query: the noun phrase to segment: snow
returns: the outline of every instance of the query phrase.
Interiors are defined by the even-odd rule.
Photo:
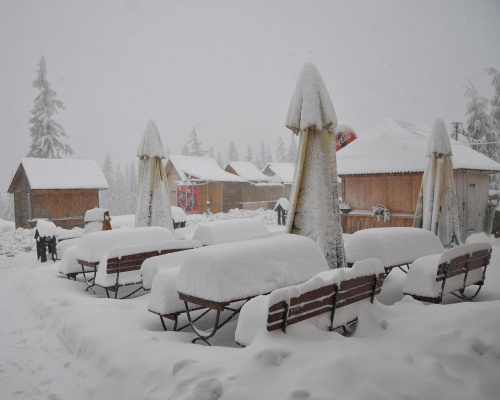
[[[438,266],[443,263],[447,263],[452,259],[463,255],[467,255],[478,251],[491,249],[490,243],[479,243],[481,242],[461,245],[450,249],[445,250],[442,254],[438,254],[422,257],[414,261],[411,265],[403,289],[405,294],[413,294],[428,297],[438,297],[443,283],[436,281]],[[464,274],[447,279],[443,293],[446,294],[459,289],[463,284]],[[477,268],[468,272],[466,284],[471,284],[482,280],[483,268]]]
[[[59,252],[57,256],[61,259],[61,263],[59,265],[59,272],[66,275],[73,273],[82,273],[82,265],[78,264],[76,255],[78,251],[78,245],[73,245],[73,246],[66,247],[60,257]],[[88,267],[84,267],[85,272],[93,272],[93,268]]]
[[[84,234],[84,230],[80,228],[76,227],[70,230],[59,227],[57,227],[56,234],[58,241],[63,241],[76,238],[80,238]]]
[[[265,175],[257,168],[253,162],[230,161],[228,164],[236,173],[240,177],[247,181],[264,182],[268,182],[272,179],[269,176]]]
[[[193,240],[199,240],[204,246],[224,243],[235,242],[248,239],[256,235],[267,233],[268,231],[264,223],[256,219],[246,218],[234,220],[215,221],[204,224],[198,226],[193,236]]]
[[[210,246],[190,251],[187,255],[182,264],[177,284],[177,291],[185,294],[212,301],[223,302],[267,293],[275,289],[304,282],[319,272],[328,269],[326,261],[321,250],[315,242],[302,236],[284,234],[265,238]]]
[[[264,172],[267,168],[275,174],[269,178],[276,182],[288,183],[292,183],[294,175],[295,169],[295,164],[291,163],[268,163],[263,170]]]
[[[56,236],[57,231],[57,227],[56,226],[53,222],[45,220],[38,220],[37,222],[36,229],[41,237],[52,237]]]
[[[235,333],[235,340],[240,344],[246,346],[251,345],[257,335],[267,334],[267,320],[269,313],[269,308],[273,305],[283,301],[290,305],[290,299],[298,297],[305,293],[324,287],[334,285],[339,285],[343,281],[369,275],[383,275],[385,271],[383,266],[379,260],[372,258],[355,263],[352,268],[340,268],[321,272],[316,275],[306,282],[293,286],[286,287],[275,290],[269,294],[256,297],[252,299],[244,305],[241,311]],[[341,307],[335,312],[334,329],[347,323],[355,319],[358,314],[357,312],[360,305],[369,300],[369,298],[354,304]],[[312,322],[321,329],[325,330],[329,328],[330,324],[330,312],[312,319]]]
[[[351,132],[356,133],[356,131],[353,125],[349,123],[345,122],[339,122],[336,129],[336,132]]]
[[[109,189],[109,186],[97,162],[93,160],[71,159],[55,159],[23,158],[21,164],[26,173],[31,189]]]
[[[280,198],[277,202],[274,208],[274,210],[275,212],[279,205],[280,206],[284,211],[288,211],[289,207],[289,200],[286,198]]]
[[[186,222],[187,218],[186,214],[182,208],[175,206],[171,206],[172,216],[174,222],[177,223]]]
[[[185,156],[177,155],[169,155],[169,159],[178,173],[181,181],[193,179],[205,181],[238,182],[244,182],[245,180],[238,176],[222,170],[217,163],[215,159],[204,157]]]
[[[376,258],[380,260],[385,267],[395,266],[412,262],[420,257],[431,254],[440,254],[445,250],[438,237],[429,231],[418,228],[408,228],[404,227],[400,228],[394,228],[374,228],[362,230],[356,232],[350,236],[349,240],[345,245],[346,259],[348,263],[353,263],[368,258]]]
[[[103,208],[99,208],[97,207],[90,210],[87,210],[84,217],[84,222],[103,222],[105,217],[105,213],[109,211],[108,210]]]
[[[74,246],[78,247],[81,240],[80,236],[77,238],[69,239],[58,242],[56,246],[57,258],[59,260],[61,260],[64,254],[67,249]]]
[[[175,240],[174,236],[167,228],[159,227],[143,227],[139,228],[112,230],[90,233],[83,236],[80,243],[77,255],[77,259],[88,262],[99,262],[104,255],[108,253],[110,249],[117,247],[132,246],[151,243],[155,243],[164,240]]]
[[[310,127],[314,127],[320,131],[324,128],[334,132],[337,126],[337,118],[329,94],[321,77],[316,67],[313,63],[308,62],[303,67],[298,79],[296,86],[288,111],[286,122],[286,126],[296,134]]]
[[[310,320],[290,326],[285,334],[279,331],[257,336],[250,347],[239,348],[234,345],[235,323],[227,323],[213,339],[213,348],[191,343],[193,331],[172,332],[173,322],[165,321],[170,332],[164,332],[158,316],[147,311],[150,294],[125,300],[108,299],[100,287],[96,295],[86,292],[82,280],[68,280],[58,272],[60,262],[37,262],[32,230],[16,229],[0,220],[0,247],[9,252],[0,256],[0,385],[3,399],[70,399],[75,400],[190,399],[210,393],[223,399],[342,399],[346,400],[383,399],[497,400],[500,387],[498,378],[500,346],[500,291],[500,240],[489,238],[493,243],[493,255],[482,291],[473,302],[463,302],[452,296],[446,296],[442,305],[423,304],[403,295],[404,274],[396,269],[388,276],[375,302],[360,307],[358,325],[352,337],[318,330]],[[250,214],[240,211],[227,214],[187,218],[191,226],[211,218],[229,218]],[[131,216],[115,216],[112,229],[134,225]],[[277,227],[274,212],[253,214],[263,218],[272,230]],[[186,317],[181,315],[179,323],[186,324]]]
[[[444,121],[441,119],[437,119],[435,122],[431,132],[428,144],[426,156],[429,157],[434,153],[442,155],[452,156],[453,155],[449,138]]]
[[[431,130],[425,125],[412,123],[386,118],[350,144],[337,154],[338,175],[368,174],[387,173],[420,172],[424,171],[428,161],[426,157],[429,138]],[[500,171],[500,164],[490,159],[484,155],[450,138],[453,155],[453,161],[454,169],[464,169],[494,171]]]
[[[158,129],[154,120],[150,119],[148,122],[138,147],[137,152],[137,157],[146,157],[150,158],[157,157],[162,159],[166,157],[161,139],[159,133]]]
[[[179,252],[170,253],[150,258],[145,260],[142,265],[140,271],[141,277],[142,275],[143,288],[147,290],[151,289],[153,281],[156,275],[161,271],[177,267],[180,267],[184,259],[188,253],[188,251],[177,251]],[[202,246],[198,243],[200,242],[195,242],[200,245],[196,247]]]

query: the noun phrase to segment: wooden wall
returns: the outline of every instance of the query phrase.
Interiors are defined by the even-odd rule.
[[[404,174],[390,174],[342,176],[342,201],[349,204],[354,211],[347,215],[342,215],[342,225],[345,233],[353,233],[361,229],[386,226],[411,226],[416,208],[423,173],[408,173]],[[488,200],[489,176],[488,172],[465,170],[454,170],[454,176],[457,195],[458,211],[462,238],[462,242],[471,233],[483,232],[484,222]],[[386,204],[391,212],[391,220],[384,222],[378,222],[376,217],[371,217],[372,208],[378,204]]]

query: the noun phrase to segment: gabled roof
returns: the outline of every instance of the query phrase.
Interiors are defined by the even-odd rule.
[[[192,179],[211,181],[221,181],[242,182],[245,180],[238,176],[222,170],[217,163],[215,159],[212,158],[176,155],[170,155],[169,160],[180,176],[182,181]]]
[[[338,175],[372,174],[387,173],[422,172],[424,171],[428,161],[426,154],[431,130],[426,125],[406,122],[387,118],[379,123],[337,154],[337,167]],[[452,148],[454,169],[461,169],[500,172],[500,164],[465,145],[450,138]]]
[[[291,163],[268,163],[263,170],[263,173],[267,168],[274,173],[273,180],[280,181],[286,183],[292,183],[295,170],[295,164]]]
[[[230,161],[226,167],[226,171],[228,166],[232,168],[236,173],[237,175],[246,180],[251,181],[268,182],[272,179],[268,176],[263,174],[252,162],[248,162]]]
[[[9,188],[9,193],[14,191],[13,185],[22,167],[26,174],[31,189],[109,189],[108,183],[97,162],[93,160],[69,159],[23,158],[14,178]]]

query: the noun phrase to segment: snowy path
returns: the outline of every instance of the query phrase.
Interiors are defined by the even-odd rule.
[[[74,388],[80,379],[83,385],[85,376],[81,373],[84,362],[71,354],[63,343],[51,329],[44,329],[47,322],[36,318],[23,297],[23,292],[19,290],[19,281],[26,270],[41,265],[34,262],[33,254],[27,253],[12,258],[0,257],[0,322],[0,388],[1,398],[8,399],[47,399],[51,400],[66,399],[75,399]],[[26,262],[19,262],[19,257],[24,257]]]

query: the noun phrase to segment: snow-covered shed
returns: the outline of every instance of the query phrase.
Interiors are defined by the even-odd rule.
[[[271,210],[279,198],[289,196],[290,189],[289,185],[284,185],[280,183],[271,181],[268,177],[260,173],[256,167],[254,171],[247,165],[252,163],[238,163],[232,162],[228,165],[234,165],[234,169],[223,171],[213,158],[188,156],[170,155],[165,167],[172,203],[183,209],[189,214],[200,214],[206,212],[209,205],[211,213],[227,212],[231,209],[238,208],[250,209],[263,207]],[[258,177],[268,182],[256,182],[252,179]],[[230,170],[238,170],[241,175],[235,173]]]
[[[93,160],[67,159],[53,159],[23,158],[9,187],[8,192],[14,194],[15,216],[16,228],[31,228],[36,225],[37,219],[48,219],[62,228],[84,227],[84,216],[87,210],[99,207],[99,191],[110,188],[97,162]]]
[[[338,175],[342,180],[342,202],[350,205],[352,210],[348,215],[342,215],[343,232],[353,233],[361,229],[388,226],[412,226],[415,211],[423,174],[428,161],[426,157],[427,146],[431,129],[422,124],[412,123],[386,118],[379,123],[337,154]],[[489,175],[500,172],[500,164],[465,145],[450,138],[453,154],[454,176],[457,194],[462,241],[471,233],[483,231],[488,201]],[[384,203],[390,211],[390,219],[372,217],[373,207]]]
[[[239,176],[247,181],[256,183],[261,182],[270,182],[271,178],[261,172],[253,162],[229,161],[226,167],[225,171]]]
[[[292,184],[295,170],[295,163],[268,163],[262,171],[263,174],[269,176],[272,180],[276,182],[280,182],[284,184]]]

